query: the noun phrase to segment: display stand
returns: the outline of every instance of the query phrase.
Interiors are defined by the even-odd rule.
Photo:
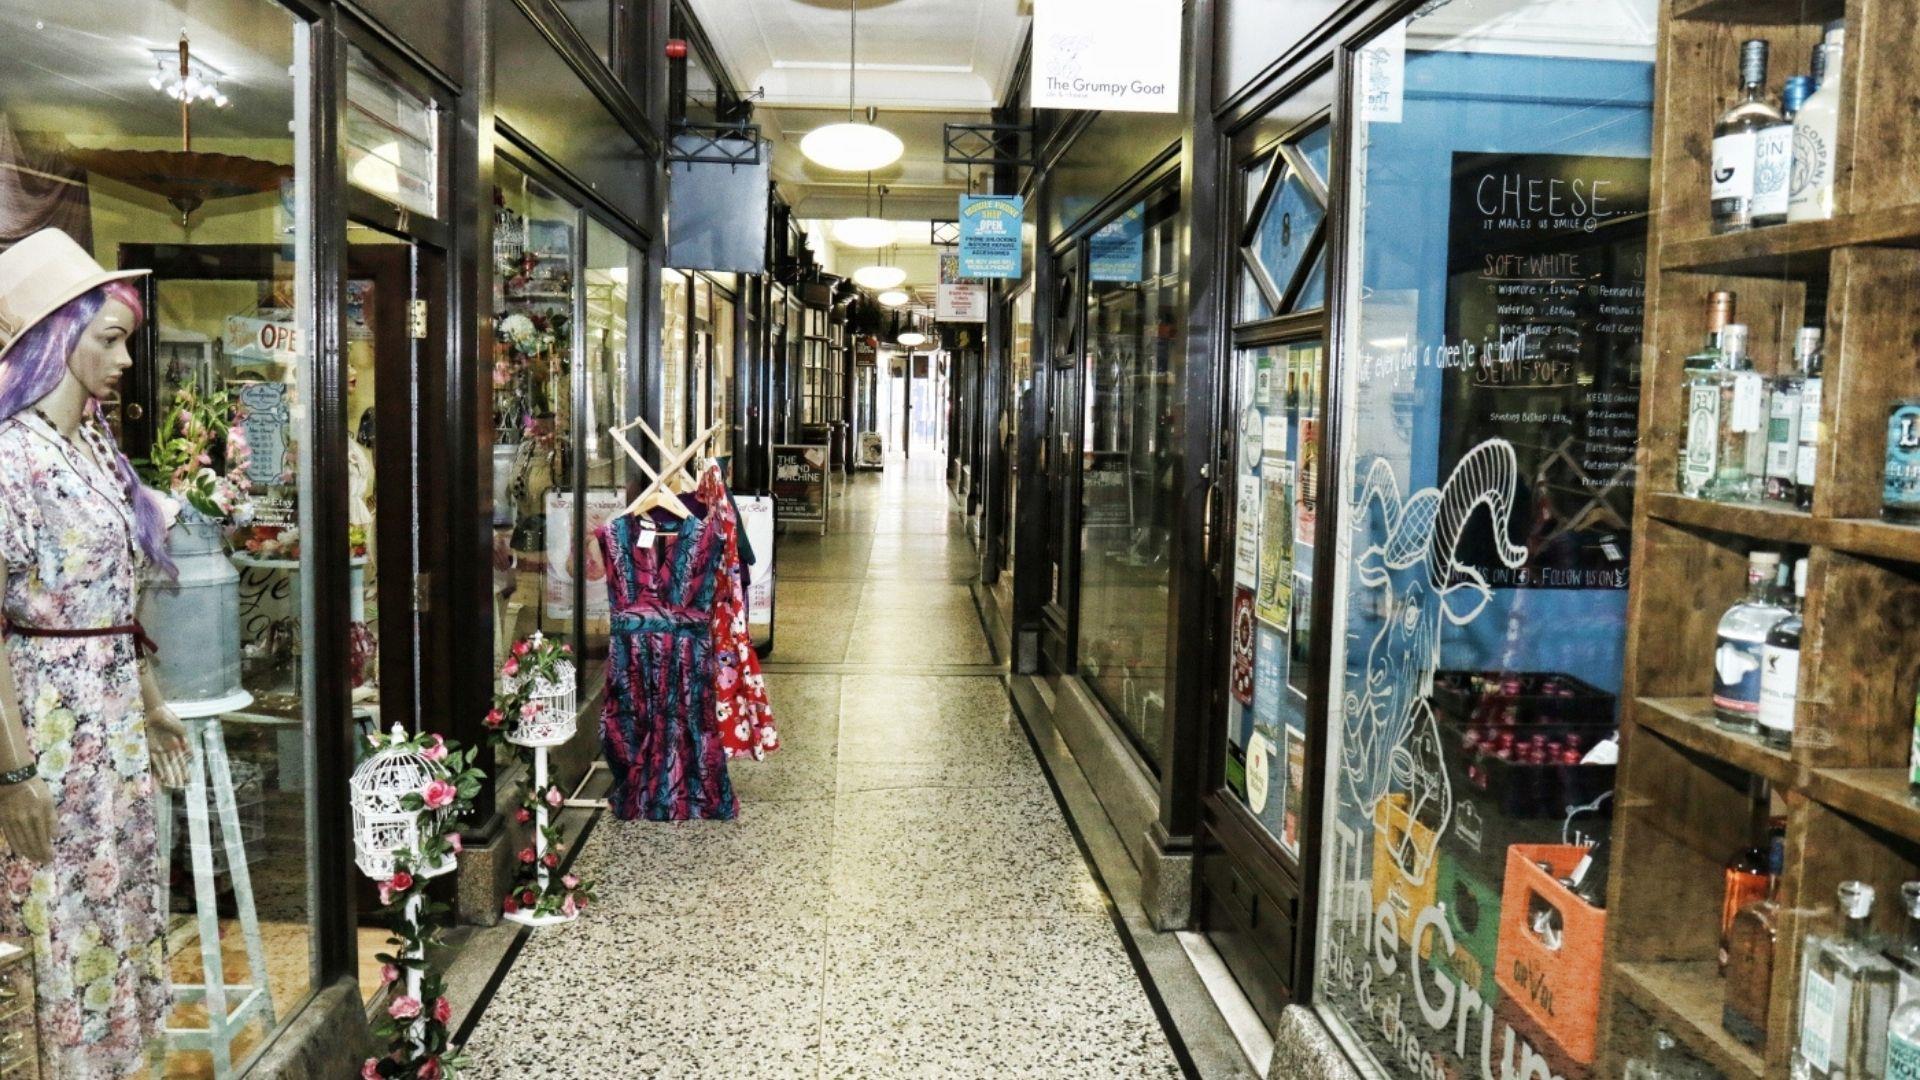
[[[172,1004],[203,1004],[207,1013],[207,1027],[165,1027],[164,1049],[209,1051],[215,1078],[233,1075],[232,1040],[256,1015],[270,1031],[275,1021],[266,972],[262,939],[239,823],[234,787],[220,716],[252,705],[252,694],[242,691],[223,699],[178,704],[171,707],[187,727],[190,757],[189,778],[185,792],[194,885],[197,934],[200,942],[203,973],[201,984],[173,984]],[[210,832],[210,815],[217,813],[249,970],[249,983],[227,983],[221,950],[214,855]],[[157,836],[161,851],[171,851],[174,834],[171,793],[159,805]]]
[[[552,871],[544,865],[547,848],[545,832],[549,825],[549,809],[542,801],[534,811],[534,841],[536,873],[541,894],[545,896]],[[572,921],[578,916],[557,913],[539,916],[524,910],[506,914],[502,918],[530,927],[540,927],[557,925]],[[548,782],[548,745],[534,745],[533,774],[534,791],[544,790]]]
[[[569,663],[562,661],[565,677],[552,694],[538,694],[532,699],[542,703],[537,717],[523,720],[514,732],[506,736],[507,742],[533,750],[531,791],[544,792],[548,787],[548,748],[566,743],[576,731],[576,693],[573,688],[573,670]],[[536,799],[533,811],[535,865],[539,894],[546,897],[553,871],[545,865],[550,808],[543,799]],[[525,909],[502,915],[505,919],[530,927],[558,925],[577,919],[577,914],[553,913],[541,916]],[[535,681],[536,688],[545,686],[544,681]]]

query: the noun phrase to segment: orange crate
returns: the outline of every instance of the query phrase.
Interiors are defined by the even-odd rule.
[[[1594,1060],[1607,913],[1580,900],[1557,881],[1569,875],[1587,850],[1579,845],[1513,845],[1508,851],[1496,959],[1496,980],[1505,997],[1510,997],[1566,1055],[1585,1065]],[[1546,911],[1555,912],[1559,938],[1557,942],[1545,938],[1533,928],[1535,914]],[[1551,876],[1537,865],[1544,862],[1552,868]]]

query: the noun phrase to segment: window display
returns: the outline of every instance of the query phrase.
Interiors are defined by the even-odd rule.
[[[74,487],[55,513],[88,515],[60,532],[106,539],[133,529],[139,544],[66,548],[63,560],[31,559],[29,541],[9,553],[8,650],[24,716],[32,719],[40,780],[56,783],[55,816],[72,791],[86,791],[89,815],[119,824],[117,844],[85,842],[80,863],[64,850],[80,836],[64,823],[24,905],[0,908],[0,927],[34,952],[41,1070],[47,1077],[144,1070],[151,1038],[163,1038],[162,1075],[225,1074],[249,1058],[308,995],[312,958],[308,732],[319,705],[304,699],[303,615],[319,557],[300,541],[317,509],[307,424],[315,385],[305,179],[308,28],[275,3],[254,0],[208,5],[26,1],[0,9],[0,39],[34,46],[12,51],[0,84],[0,260],[36,260],[33,289],[58,281],[33,249],[57,236],[72,258],[137,275],[101,303],[91,288],[70,293],[119,326],[92,356],[132,363],[123,376],[87,387],[101,403],[83,420],[85,397],[41,403],[44,420],[15,401],[7,430],[23,460],[0,472],[16,486],[8,533],[54,522],[40,496]],[[62,644],[37,635],[83,627],[134,625],[133,557],[159,544],[158,519],[110,500],[135,474],[182,504],[167,541],[177,578],[156,559],[140,584],[139,623],[157,644],[143,694],[130,632]],[[27,304],[16,275],[0,300],[11,368],[69,316]],[[187,790],[155,790],[146,763],[165,744],[137,721],[171,711],[187,725]],[[268,596],[253,591],[253,561],[284,563]],[[32,658],[51,649],[62,657],[57,688]],[[166,985],[212,984],[204,1000]],[[48,706],[52,686],[74,709]]]
[[[1365,1062],[1394,1077],[1495,1073],[1576,1078],[1596,1075],[1617,719],[1624,649],[1648,230],[1655,4],[1644,0],[1578,20],[1529,13],[1523,3],[1428,5],[1361,48],[1353,99],[1351,275],[1335,472],[1340,556],[1335,560],[1331,720],[1315,1002]]]
[[[1090,264],[1084,368],[1084,447],[1081,470],[1079,654],[1082,675],[1151,761],[1157,761],[1166,714],[1167,610],[1170,568],[1168,555],[1174,513],[1178,423],[1175,387],[1184,353],[1177,336],[1182,272],[1175,191],[1165,190],[1143,200],[1094,233],[1087,244]]]

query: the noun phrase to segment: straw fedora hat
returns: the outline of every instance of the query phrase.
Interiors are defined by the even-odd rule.
[[[145,275],[149,270],[107,271],[69,235],[56,228],[47,228],[29,235],[0,254],[0,361],[21,337],[68,302],[101,285]]]

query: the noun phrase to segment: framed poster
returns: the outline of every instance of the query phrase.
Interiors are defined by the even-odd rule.
[[[830,496],[830,449],[823,445],[783,444],[773,447],[774,474],[772,488],[776,514],[779,522],[817,524],[825,534]]]

